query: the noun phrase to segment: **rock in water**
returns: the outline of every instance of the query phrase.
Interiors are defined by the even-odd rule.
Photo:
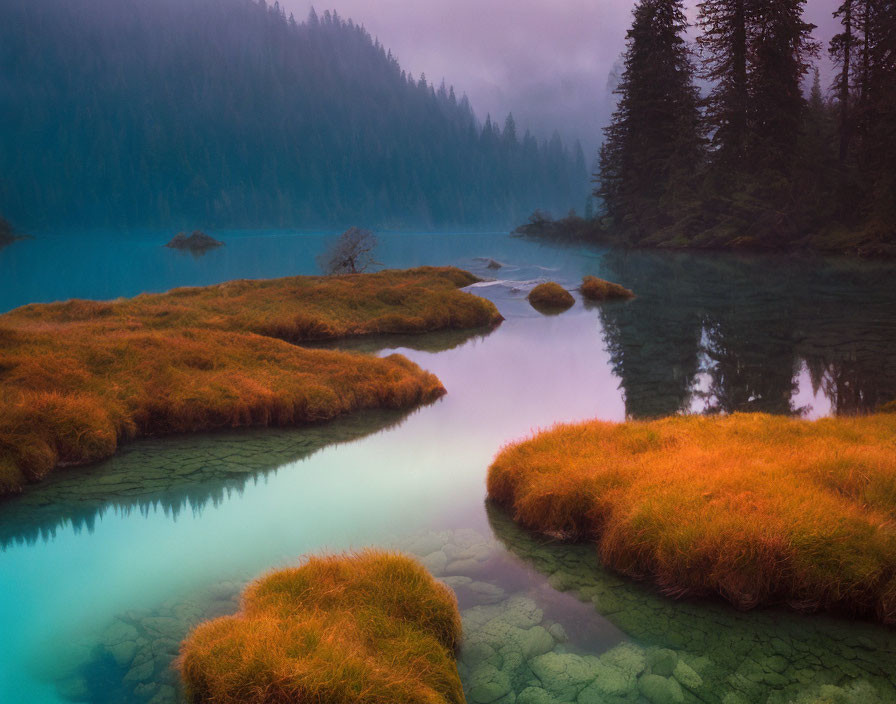
[[[222,246],[223,242],[217,240],[202,232],[197,230],[188,236],[183,232],[178,233],[172,240],[168,242],[165,246],[171,248],[196,252],[202,252],[217,247]]]

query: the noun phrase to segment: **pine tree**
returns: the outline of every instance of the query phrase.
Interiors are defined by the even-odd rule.
[[[866,211],[868,215],[868,236],[877,241],[896,240],[896,38],[896,0],[860,0],[860,14],[864,37],[862,63],[859,81],[859,116],[861,139],[859,170],[867,185]]]
[[[712,128],[712,162],[725,171],[726,178],[739,171],[746,157],[747,117],[749,102],[747,79],[747,54],[748,4],[752,0],[706,0],[699,4],[698,25],[702,31],[697,41],[702,57],[701,77],[713,83],[713,87],[706,101],[706,117]]]
[[[675,223],[681,203],[685,202],[701,158],[701,140],[697,90],[693,84],[693,69],[688,48],[683,37],[687,27],[681,0],[642,0],[635,6],[632,28],[628,31],[623,73],[616,91],[620,98],[610,125],[605,130],[605,140],[601,149],[599,185],[594,193],[603,200],[614,225],[631,242],[642,242]]]
[[[845,162],[848,155],[851,134],[850,113],[852,72],[853,68],[853,56],[855,48],[856,38],[854,31],[854,19],[853,10],[854,0],[845,0],[832,15],[841,19],[843,30],[832,39],[829,51],[830,57],[838,67],[839,71],[835,78],[834,85],[837,94],[839,117],[838,131],[839,135],[839,158],[841,165]]]
[[[748,43],[749,72],[748,77],[749,102],[748,123],[751,160],[765,179],[787,181],[792,167],[806,101],[802,91],[802,82],[810,67],[809,58],[817,53],[818,44],[810,38],[814,26],[803,21],[802,13],[805,0],[752,0],[751,22],[752,26]]]

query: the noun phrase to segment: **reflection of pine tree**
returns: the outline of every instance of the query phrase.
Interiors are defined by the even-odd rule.
[[[610,356],[613,372],[618,377],[624,393],[627,416],[635,418],[658,417],[677,413],[689,407],[692,389],[699,364],[699,350],[701,335],[701,316],[698,308],[687,303],[693,299],[698,281],[690,276],[680,257],[642,254],[630,257],[614,253],[604,259],[610,280],[623,282],[640,296],[629,303],[601,305],[599,312],[606,348]],[[658,293],[656,288],[658,281],[663,281],[664,292]]]
[[[233,494],[241,494],[248,483],[276,472],[282,465],[306,459],[326,446],[353,441],[402,423],[408,412],[372,411],[336,420],[319,427],[246,430],[211,436],[203,435],[140,441],[124,449],[122,453],[103,462],[101,468],[77,469],[5,502],[0,528],[0,550],[11,545],[52,539],[59,528],[70,525],[76,533],[82,531],[92,532],[98,521],[108,510],[124,516],[136,513],[145,516],[159,511],[174,520],[186,510],[197,514],[210,504],[216,507]]]
[[[701,370],[710,376],[710,386],[700,394],[705,400],[707,413],[760,412],[789,415],[802,411],[793,406],[792,398],[797,389],[797,375],[799,370],[794,357],[793,343],[788,338],[789,321],[777,322],[772,330],[747,315],[739,316],[736,310],[727,314],[724,320],[714,320],[708,315],[705,332],[703,352],[708,363]]]
[[[692,399],[700,399],[707,412],[757,411],[788,414],[804,411],[792,405],[803,361],[807,365],[814,388],[825,394],[836,413],[867,412],[896,397],[896,321],[893,316],[894,299],[886,266],[878,272],[839,261],[824,265],[791,261],[775,266],[770,260],[646,253],[631,254],[613,253],[604,256],[604,277],[624,283],[639,295],[628,304],[601,306],[599,313],[612,366],[625,394],[627,413],[635,418],[671,414],[690,407]],[[697,389],[695,381],[705,373],[708,387]]]
[[[807,357],[805,361],[811,380],[814,394],[822,393],[831,403],[832,412],[837,415],[848,415],[873,412],[879,406],[896,398],[896,365],[893,361],[881,363],[881,359],[877,356],[862,355],[862,359],[857,359],[854,354],[847,354],[830,360],[822,356]]]

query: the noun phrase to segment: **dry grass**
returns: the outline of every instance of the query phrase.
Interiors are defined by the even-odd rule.
[[[568,291],[558,284],[554,282],[546,282],[535,287],[528,295],[528,300],[533,307],[540,311],[560,311],[568,309],[575,303],[575,299]]]
[[[583,298],[589,301],[598,302],[612,300],[626,300],[634,298],[635,294],[630,290],[618,284],[614,283],[592,276],[585,276],[580,288]]]
[[[400,555],[370,550],[361,554],[309,559],[302,567],[274,572],[251,585],[243,595],[242,608],[239,614],[201,624],[183,641],[179,665],[189,702],[223,704],[279,704],[287,702],[314,702],[318,704],[461,704],[464,699],[454,656],[461,637],[460,615],[453,593],[430,576],[416,561]]]
[[[439,380],[397,354],[385,359],[334,351],[301,349],[288,342],[381,332],[412,332],[493,324],[501,319],[492,303],[457,290],[473,277],[456,269],[423,269],[333,278],[301,277],[267,281],[238,281],[211,287],[183,289],[111,302],[71,301],[64,303],[25,306],[0,317],[0,494],[21,490],[27,482],[39,481],[57,465],[85,463],[112,455],[121,440],[137,436],[248,426],[289,425],[324,420],[355,410],[370,408],[406,408],[435,399],[445,392]]]
[[[813,422],[756,414],[739,414],[723,418],[683,417],[619,424],[599,422],[560,426],[502,450],[488,472],[488,496],[509,509],[521,524],[548,534],[596,540],[601,561],[631,577],[654,580],[666,593],[679,596],[720,595],[742,609],[780,602],[804,610],[831,609],[873,616],[886,623],[896,623],[896,415],[825,419]]]

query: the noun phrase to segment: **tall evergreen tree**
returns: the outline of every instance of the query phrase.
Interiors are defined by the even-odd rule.
[[[701,55],[701,77],[711,82],[713,86],[706,100],[706,117],[712,128],[712,163],[725,172],[725,178],[730,178],[733,172],[740,172],[746,157],[747,131],[747,116],[749,104],[747,77],[747,40],[749,0],[706,0],[699,4],[698,25],[702,31],[697,40]]]
[[[681,0],[642,0],[635,6],[632,28],[628,31],[623,74],[616,90],[619,100],[610,125],[605,129],[605,140],[601,150],[599,184],[594,194],[603,199],[608,213],[630,242],[644,242],[675,222],[701,158],[701,139],[697,89],[693,84],[693,70],[690,53],[683,36],[687,28]]]
[[[861,83],[863,93],[860,97],[864,130],[860,168],[868,183],[868,196],[867,205],[869,234],[877,240],[889,236],[892,240],[896,231],[896,0],[862,0],[864,33],[863,62]]]
[[[805,233],[806,223],[794,217],[796,188],[794,178],[799,157],[800,137],[806,114],[802,84],[817,46],[811,39],[812,26],[802,20],[803,0],[706,0],[701,9],[704,27],[711,33],[700,39],[707,51],[704,57],[704,75],[718,78],[721,82],[710,96],[708,128],[715,133],[721,152],[721,173],[715,173],[711,185],[722,184],[723,197],[710,208],[703,203],[703,215],[708,218],[702,238],[706,244],[734,243],[777,248],[788,246]],[[741,62],[741,36],[745,51]]]
[[[854,0],[845,0],[833,14],[834,18],[841,18],[843,31],[833,37],[829,50],[830,56],[839,69],[834,82],[838,102],[839,122],[838,126],[839,140],[839,159],[841,164],[845,163],[848,154],[851,131],[851,119],[850,108],[853,62],[856,40],[854,29],[854,16],[853,12]]]
[[[758,169],[764,170],[764,178],[788,178],[793,163],[806,101],[802,88],[803,80],[810,68],[810,59],[817,51],[818,44],[810,37],[814,26],[802,20],[804,0],[753,0],[752,18],[753,30],[749,39],[748,52],[749,67],[748,82],[750,100],[749,121],[751,160]]]

